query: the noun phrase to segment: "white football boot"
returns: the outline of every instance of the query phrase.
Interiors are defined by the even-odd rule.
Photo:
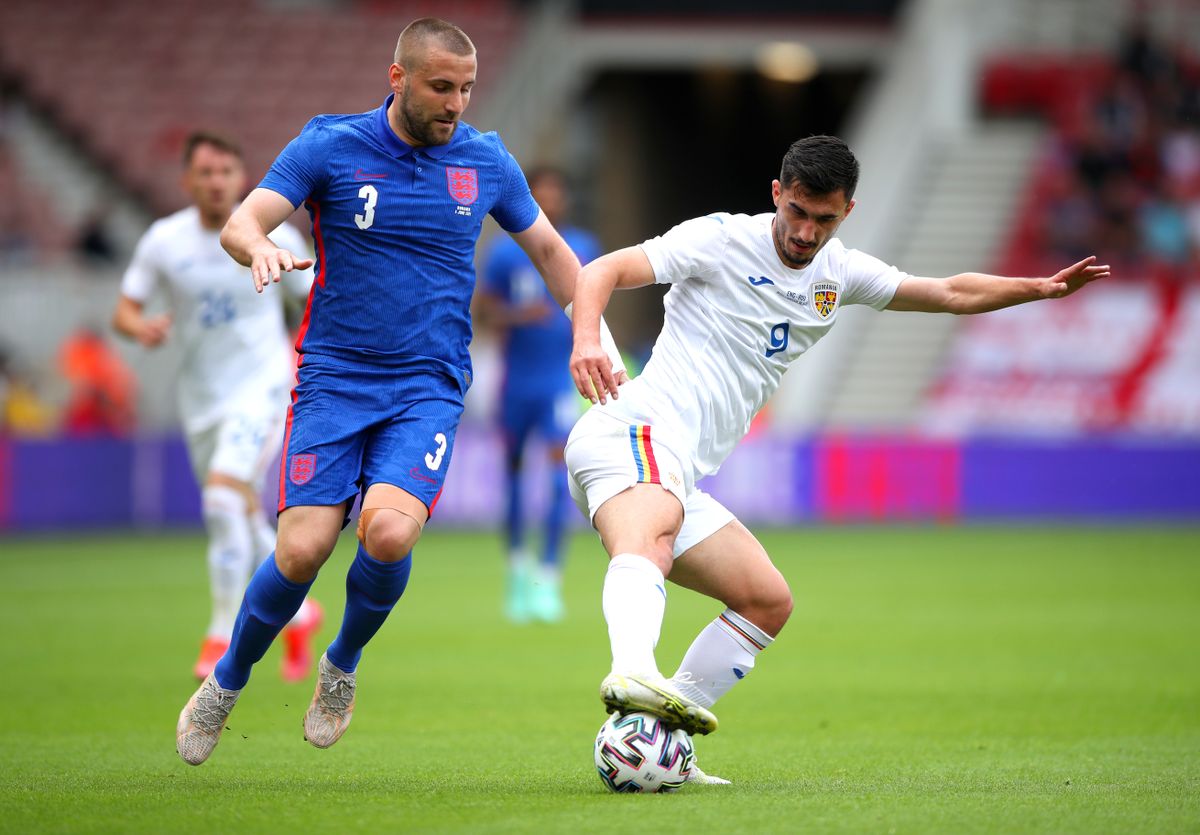
[[[693,761],[692,769],[687,782],[701,785],[730,785],[731,781],[712,775],[706,773]]]
[[[318,663],[318,677],[313,699],[304,718],[305,739],[317,748],[328,748],[338,741],[350,724],[355,700],[356,677],[354,673],[347,673],[334,666],[323,653]]]
[[[176,737],[177,751],[184,761],[192,765],[198,765],[204,762],[214,749],[224,729],[226,721],[240,694],[241,690],[225,690],[218,685],[214,675],[210,673],[184,707],[179,717]]]
[[[602,700],[611,712],[624,713],[644,711],[664,719],[668,724],[680,727],[691,734],[709,734],[718,728],[718,718],[710,711],[684,695],[668,680],[660,675],[619,674],[614,672],[609,674],[601,683],[600,692]]]

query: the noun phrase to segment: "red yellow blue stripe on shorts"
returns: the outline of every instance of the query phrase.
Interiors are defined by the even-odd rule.
[[[644,424],[629,425],[629,432],[633,454],[638,473],[638,483],[644,483],[661,484],[660,476],[651,441],[651,426]]]

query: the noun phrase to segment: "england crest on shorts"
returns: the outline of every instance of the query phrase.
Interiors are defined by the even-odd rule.
[[[832,283],[817,283],[812,286],[812,301],[814,310],[822,321],[829,318],[836,309],[840,291],[840,285]]]
[[[316,465],[316,455],[311,453],[304,453],[291,456],[289,468],[289,479],[293,484],[302,485],[310,481],[315,473]]]
[[[447,181],[449,194],[458,204],[466,206],[474,203],[478,196],[478,187],[477,170],[473,168],[467,168],[447,167]]]

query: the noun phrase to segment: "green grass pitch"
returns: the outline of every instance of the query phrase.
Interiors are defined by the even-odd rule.
[[[1200,832],[1200,530],[1193,528],[815,528],[763,533],[762,540],[792,584],[797,605],[791,622],[749,678],[717,706],[722,730],[696,745],[702,767],[735,781],[730,787],[688,787],[673,796],[614,796],[605,792],[591,765],[591,741],[604,716],[596,691],[609,661],[599,598],[604,566],[598,542],[585,535],[572,541],[567,582],[569,617],[558,627],[512,626],[500,618],[501,548],[495,535],[430,532],[419,547],[409,592],[363,658],[355,723],[337,747],[319,752],[302,741],[301,719],[313,685],[285,685],[279,680],[277,647],[257,669],[212,760],[195,769],[176,758],[172,734],[178,711],[194,687],[188,674],[207,615],[203,541],[195,535],[0,540],[0,625],[4,634],[0,689],[0,831],[11,832],[844,832]],[[717,604],[672,588],[658,658],[668,674],[697,630],[718,612]],[[314,590],[327,609],[323,643],[335,633],[352,541],[345,537]]]

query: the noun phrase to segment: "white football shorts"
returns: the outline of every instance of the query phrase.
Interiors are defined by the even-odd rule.
[[[677,455],[655,434],[651,425],[627,423],[594,407],[580,419],[569,436],[565,450],[570,492],[581,512],[591,521],[603,503],[638,483],[659,484],[678,498],[684,509],[683,525],[673,545],[676,558],[723,527],[735,518],[731,512],[705,492],[695,487],[690,466],[684,466]]]
[[[254,412],[238,411],[229,413],[219,422],[200,431],[188,433],[186,438],[191,466],[199,484],[204,484],[210,473],[220,473],[250,484],[257,490],[263,489],[266,470],[281,450],[286,413],[282,408]]]

